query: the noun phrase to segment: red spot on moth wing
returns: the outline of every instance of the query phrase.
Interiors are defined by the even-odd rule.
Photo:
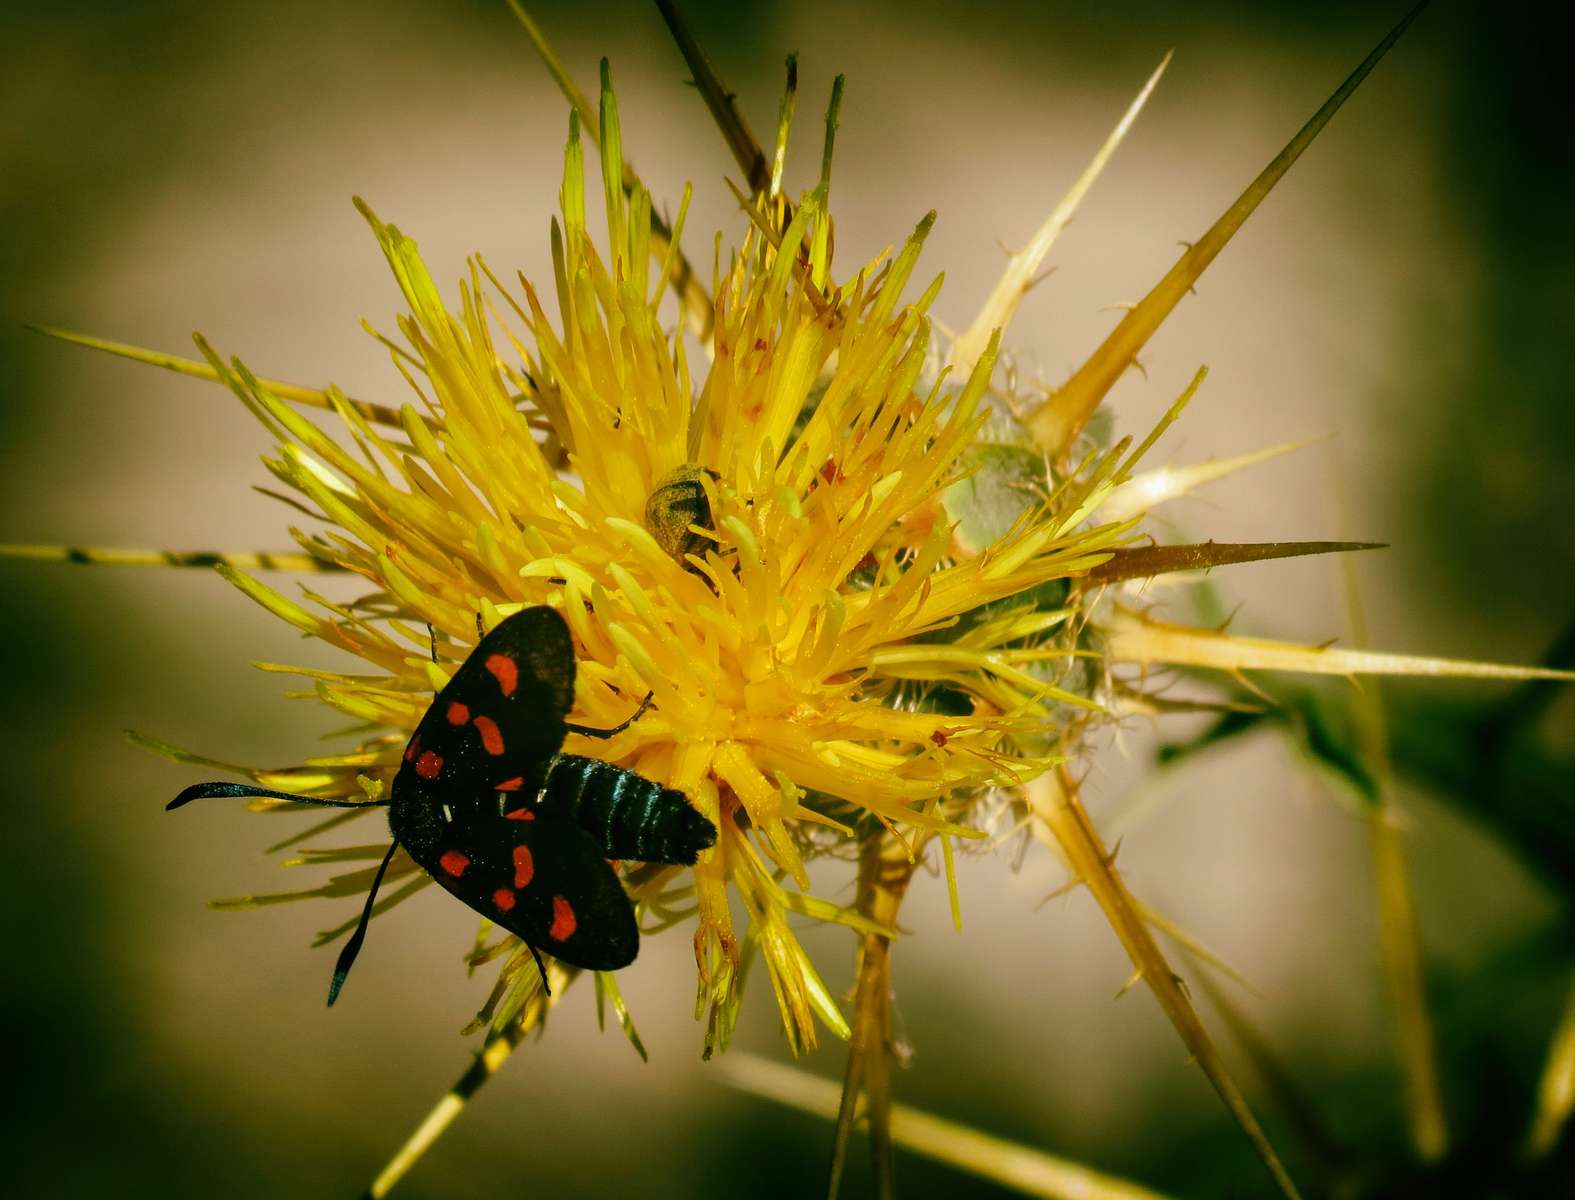
[[[520,845],[513,849],[513,861],[515,870],[514,885],[516,889],[522,889],[528,886],[534,876],[534,864],[532,854],[528,846]]]
[[[431,780],[437,777],[443,767],[443,759],[430,750],[422,753],[415,765],[415,770],[418,775],[425,779]]]
[[[504,753],[505,745],[503,737],[497,723],[490,718],[485,716],[476,716],[474,720],[474,725],[481,736],[484,748],[490,755],[498,756]]]
[[[533,810],[526,808],[521,808],[505,814],[506,819],[524,821],[532,821],[536,819],[536,815]]]
[[[458,726],[466,724],[470,718],[470,712],[466,705],[458,701],[452,701],[449,706],[446,713],[447,719],[450,724]]]
[[[493,653],[488,656],[484,664],[487,671],[496,678],[505,697],[511,696],[518,686],[518,666],[512,658],[502,653]]]
[[[513,909],[516,903],[516,897],[510,889],[500,888],[493,893],[493,902],[496,908],[503,912],[507,912]]]
[[[554,917],[548,932],[551,939],[560,942],[567,940],[577,929],[577,918],[569,901],[561,895],[554,895],[553,900]]]
[[[409,762],[419,753],[420,747],[420,737],[418,733],[408,743],[403,755],[404,761]]]
[[[445,872],[454,877],[460,877],[471,861],[465,855],[453,849],[443,852],[439,860],[440,865]]]
[[[520,790],[524,785],[524,781],[523,777],[517,776],[495,785],[495,790],[500,791],[507,792]]]

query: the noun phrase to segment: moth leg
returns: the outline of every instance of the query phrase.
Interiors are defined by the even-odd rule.
[[[635,713],[618,725],[610,729],[600,730],[565,722],[566,728],[569,732],[600,739],[608,739],[622,732],[642,717],[650,709],[653,699],[653,692],[648,692]]]
[[[544,996],[550,997],[551,993],[546,971],[544,964],[535,946],[528,942],[526,944],[532,955],[540,975]]]
[[[430,653],[431,660],[434,664],[438,662],[438,658],[435,628],[428,622],[427,627],[429,633]]]
[[[475,615],[475,621],[478,643],[484,638],[486,633],[481,612],[477,611]]]

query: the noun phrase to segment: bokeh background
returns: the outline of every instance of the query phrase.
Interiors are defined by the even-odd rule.
[[[418,240],[438,279],[457,279],[467,253],[544,278],[567,110],[501,1],[5,3],[0,14],[0,542],[277,549],[289,514],[247,486],[266,483],[263,432],[221,390],[45,340],[21,325],[46,322],[188,355],[194,328],[262,373],[398,403],[402,386],[358,319],[391,328],[400,297],[349,198],[359,193]],[[490,986],[460,968],[473,918],[430,892],[378,923],[341,1004],[321,1006],[332,954],[307,944],[357,902],[317,902],[228,916],[203,909],[205,897],[308,885],[260,853],[297,818],[260,819],[216,805],[167,817],[161,802],[197,776],[127,745],[128,727],[240,761],[294,762],[332,723],[249,662],[326,660],[211,574],[0,563],[5,787],[0,912],[6,950],[4,1173],[13,1196],[355,1195],[460,1071],[474,1046],[457,1035]],[[1123,429],[1146,429],[1202,362],[1213,373],[1160,456],[1180,464],[1328,434],[1328,441],[1214,489],[1169,514],[1177,537],[1260,540],[1348,535],[1393,543],[1358,565],[1374,643],[1393,650],[1518,661],[1539,659],[1570,618],[1575,420],[1570,402],[1575,156],[1551,11],[1507,3],[1435,5],[1366,84],[1179,310],[1113,397]],[[812,180],[831,75],[849,75],[833,194],[844,267],[903,237],[929,207],[941,213],[924,262],[948,273],[940,319],[964,326],[1002,265],[1068,185],[1167,48],[1177,57],[1144,117],[1052,255],[1057,271],[1026,301],[1010,336],[1023,377],[1058,382],[1161,272],[1260,168],[1400,14],[1363,4],[733,4],[689,2],[683,8],[760,136],[770,134],[786,51],[802,55],[795,188]],[[1242,739],[1153,784],[1120,852],[1131,885],[1251,978],[1239,997],[1355,1156],[1371,1165],[1378,1195],[1485,1195],[1521,1119],[1569,977],[1566,914],[1572,720],[1567,696],[1538,716],[1530,825],[1497,818],[1507,766],[1438,789],[1401,788],[1460,1153],[1444,1177],[1409,1172],[1380,984],[1366,836],[1335,788],[1273,735]],[[1266,1195],[1263,1174],[1143,989],[1113,1000],[1130,967],[1091,901],[1078,892],[1041,906],[1063,877],[1044,852],[1008,847],[962,865],[964,933],[951,931],[940,879],[916,884],[898,957],[899,1010],[917,1055],[898,1081],[900,1100],[1190,1197]],[[700,1057],[688,940],[653,939],[622,985],[653,1058],[643,1066],[618,1033],[597,1034],[590,992],[573,996],[404,1185],[409,1197],[817,1194],[830,1126],[732,1092]],[[531,7],[581,81],[612,57],[630,157],[659,199],[695,182],[690,253],[742,230],[722,176],[736,173],[654,11],[643,3],[539,3]],[[1318,562],[1235,569],[1216,578],[1242,629],[1315,641],[1349,634],[1334,567]],[[1400,719],[1447,743],[1505,693],[1451,682],[1386,692]],[[1138,725],[1103,740],[1087,790],[1096,815],[1126,811],[1153,762],[1154,733]],[[905,1154],[897,1175],[903,1196],[998,1195],[991,1187]],[[766,981],[755,977],[738,1046],[785,1055]],[[853,941],[832,929],[808,937],[835,988],[849,982]],[[1233,1056],[1294,1170],[1306,1157]],[[833,1041],[803,1066],[835,1078],[843,1060]],[[868,1187],[856,1156],[849,1195]]]

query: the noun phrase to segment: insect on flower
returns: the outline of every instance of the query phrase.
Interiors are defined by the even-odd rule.
[[[541,969],[538,945],[569,964],[593,970],[616,970],[634,961],[639,939],[634,910],[608,858],[690,865],[716,841],[716,828],[682,794],[608,762],[558,752],[568,732],[608,739],[632,725],[649,708],[650,696],[631,718],[605,731],[571,724],[565,719],[573,703],[576,666],[568,625],[554,608],[539,605],[509,616],[484,637],[434,700],[408,743],[388,801],[332,801],[222,781],[189,786],[167,806],[170,810],[200,798],[264,797],[328,807],[388,806],[393,840],[377,871],[358,925],[336,962],[328,997],[332,1006],[361,947],[382,878],[399,847],[453,895],[527,944]]]
[[[660,547],[682,566],[694,570],[687,560],[689,555],[702,556],[716,539],[695,530],[711,530],[712,512],[704,481],[705,469],[685,463],[657,482],[648,498],[645,513],[645,524]]]

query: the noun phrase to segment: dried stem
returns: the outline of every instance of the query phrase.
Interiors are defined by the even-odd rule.
[[[1369,819],[1383,968],[1392,1014],[1392,1031],[1403,1079],[1407,1128],[1414,1152],[1421,1161],[1430,1165],[1441,1160],[1448,1150],[1449,1137],[1442,1096],[1433,1027],[1427,1001],[1418,927],[1405,856],[1403,834],[1394,816],[1392,803],[1381,802]]]
[[[1041,1200],[1167,1200],[1161,1194],[1143,1186],[937,1116],[901,1105],[892,1105],[890,1134],[896,1146]],[[727,1083],[744,1091],[816,1115],[832,1118],[840,1108],[838,1085],[788,1066],[741,1052],[730,1055],[721,1068]]]
[[[537,1028],[548,1010],[556,1005],[581,972],[552,960],[548,967],[552,995],[544,996],[539,992],[527,1003],[517,1019],[500,1032],[487,1040],[475,1060],[437,1103],[363,1194],[363,1200],[383,1200],[455,1121],[471,1098],[496,1074],[525,1036]]]
[[[1083,578],[1090,584],[1102,584],[1172,573],[1209,569],[1213,567],[1285,558],[1386,548],[1378,543],[1314,541],[1309,542],[1220,543],[1210,541],[1203,543],[1114,549],[1107,561],[1090,569]]]
[[[871,932],[862,938],[858,959],[854,1019],[828,1178],[828,1200],[836,1200],[861,1092],[865,1097],[875,1191],[878,1200],[889,1200],[894,1194],[894,1167],[891,1119],[890,1056],[892,1041],[891,1008],[891,938]],[[865,839],[860,847],[857,905],[858,912],[883,926],[894,929],[905,893],[917,868],[925,839],[921,836],[912,848],[887,831]]]
[[[738,109],[735,95],[725,87],[705,54],[670,0],[656,0],[656,5],[692,74],[693,80],[725,141],[744,175],[751,192],[758,195],[766,191],[772,175],[765,154]]]
[[[1123,319],[1076,373],[1027,419],[1027,427],[1037,443],[1053,458],[1061,458],[1104,398],[1149,339],[1249,217],[1425,7],[1426,0],[1413,7],[1197,242],[1191,245],[1163,278]]]
[[[1575,979],[1572,979],[1568,999],[1553,1038],[1538,1088],[1536,1108],[1523,1150],[1523,1156],[1527,1162],[1535,1162],[1545,1157],[1555,1146],[1575,1107]]]
[[[211,382],[220,382],[220,373],[211,364],[90,335],[46,326],[28,326],[35,331],[44,335],[170,371],[174,373]],[[310,407],[332,411],[335,407],[332,392],[269,378],[258,378],[258,384],[283,399]],[[367,421],[395,428],[404,427],[399,410],[382,404],[345,397],[344,402]]]
[[[650,254],[660,267],[671,261],[671,279],[691,328],[704,345],[709,346],[714,319],[714,307],[711,297],[687,258],[675,244],[673,229],[663,217],[654,210],[650,214]],[[598,114],[571,76],[537,24],[518,0],[509,0],[509,4],[560,90],[580,116],[582,128],[600,150]],[[621,163],[622,185],[626,198],[643,185],[633,166],[625,159]]]
[[[1045,825],[1080,880],[1088,887],[1120,941],[1194,1058],[1262,1159],[1282,1194],[1290,1200],[1298,1200],[1298,1191],[1229,1072],[1142,917],[1139,908],[1114,867],[1114,861],[1081,804],[1072,780],[1063,769],[1032,779],[1024,790],[1034,813]]]
[[[1270,1046],[1262,1033],[1206,970],[1195,974],[1198,984],[1228,1030],[1239,1045],[1272,1099],[1310,1157],[1331,1173],[1339,1169],[1347,1159],[1346,1152],[1336,1140],[1311,1100]]]
[[[1448,1152],[1449,1136],[1432,1019],[1428,1005],[1419,926],[1411,889],[1403,836],[1394,802],[1388,732],[1377,681],[1352,697],[1360,753],[1374,784],[1374,803],[1366,809],[1373,868],[1383,971],[1391,1008],[1392,1032],[1402,1074],[1407,1129],[1414,1153],[1423,1164],[1437,1164]],[[1360,646],[1368,642],[1365,611],[1353,561],[1341,560],[1341,580],[1353,640]],[[1342,510],[1341,525],[1348,520]]]
[[[185,551],[54,545],[0,545],[0,558],[11,558],[63,562],[80,565],[147,566],[206,568],[224,565],[235,569],[332,573],[345,570],[339,564],[304,553],[287,551]]]

